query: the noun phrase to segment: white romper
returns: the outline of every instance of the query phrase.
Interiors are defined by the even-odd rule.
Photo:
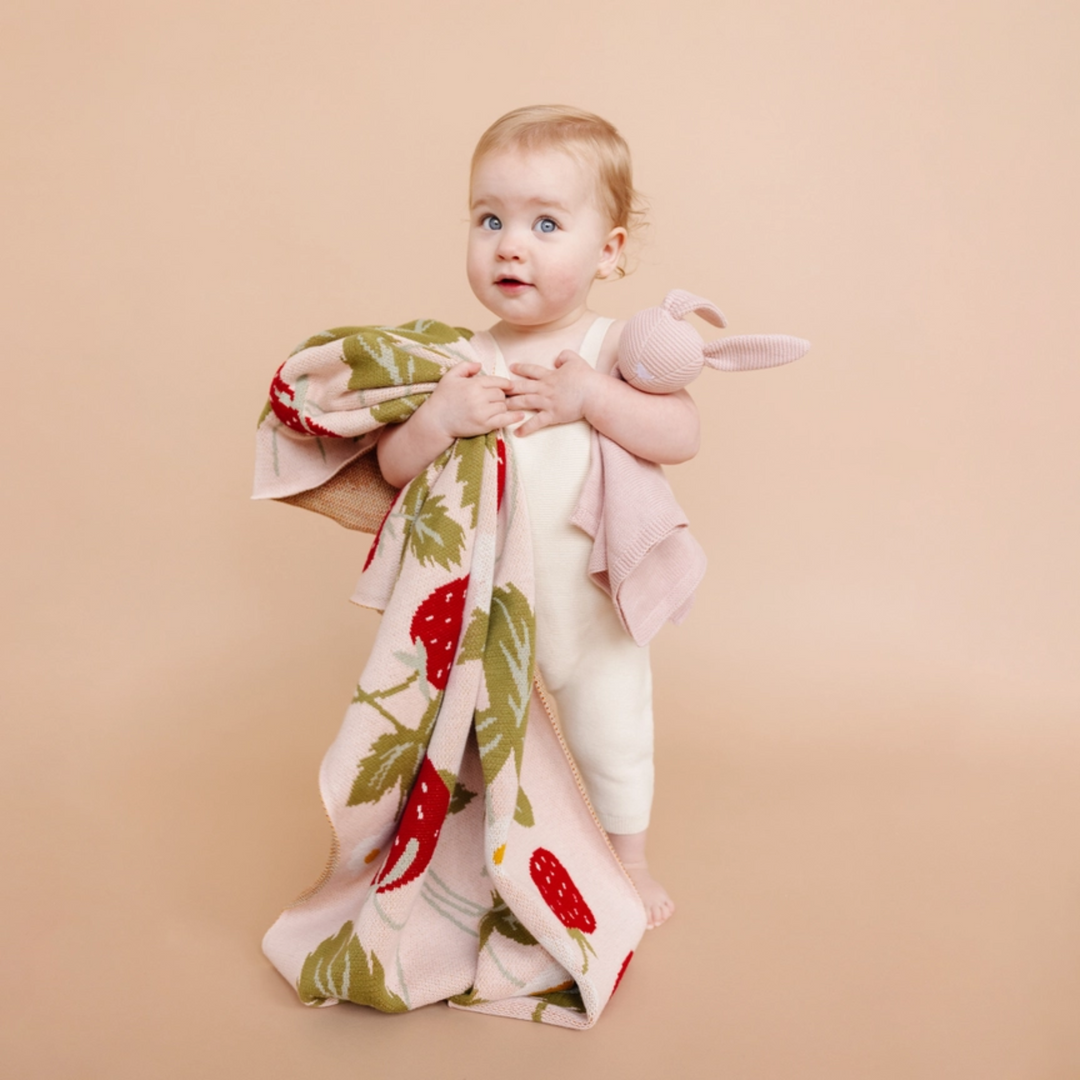
[[[588,577],[587,568],[593,540],[571,522],[589,468],[592,430],[585,420],[546,427],[526,437],[510,439],[526,497],[534,551],[536,592],[537,663],[543,684],[554,698],[562,728],[603,828],[617,834],[642,832],[648,825],[653,791],[653,729],[651,672],[648,647],[638,646],[620,623],[610,597]],[[600,316],[591,324],[577,352],[595,369],[605,335],[614,320]],[[496,375],[512,378],[496,342]]]

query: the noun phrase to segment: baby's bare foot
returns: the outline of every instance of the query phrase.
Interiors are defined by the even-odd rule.
[[[642,900],[647,916],[647,928],[651,929],[660,926],[674,913],[675,905],[666,891],[651,875],[645,855],[647,831],[634,834],[609,833],[609,839],[619,859],[635,886]]]
[[[674,912],[676,906],[664,888],[651,874],[646,863],[632,865],[624,864],[625,869],[633,882],[643,902],[647,916],[647,929],[659,928]]]

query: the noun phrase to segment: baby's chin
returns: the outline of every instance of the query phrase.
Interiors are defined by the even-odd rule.
[[[487,284],[477,287],[470,282],[474,296],[481,304],[504,325],[524,331],[560,330],[572,324],[589,312],[588,305],[579,297],[575,297],[573,302],[564,304],[538,303],[536,287],[532,285],[520,290],[504,291]]]
[[[525,304],[515,303],[520,297],[474,293],[482,305],[493,315],[507,325],[523,328],[539,327],[550,321],[550,317],[543,312],[530,311]]]

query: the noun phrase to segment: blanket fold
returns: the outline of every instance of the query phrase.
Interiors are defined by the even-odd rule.
[[[354,599],[383,612],[375,643],[337,737],[320,766],[320,791],[335,834],[332,861],[320,882],[283,913],[264,938],[264,950],[305,1003],[323,1005],[349,1000],[393,1013],[448,999],[454,1007],[575,1027],[592,1026],[616,987],[645,929],[644,909],[597,821],[536,679],[532,560],[527,510],[511,452],[501,432],[459,440],[400,492],[380,490],[373,479],[370,454],[382,426],[409,417],[449,367],[472,356],[469,332],[426,320],[397,327],[340,328],[307,340],[278,371],[258,431],[256,497],[284,498],[336,516],[331,501],[349,504],[348,486],[366,467],[371,505],[348,511],[357,521],[383,515]]]
[[[658,464],[644,461],[594,430],[592,436],[592,455],[581,498],[570,521],[585,531],[594,541],[588,568],[592,580],[610,595],[622,625],[639,645],[645,646],[668,621],[677,624],[687,616],[706,568],[706,555],[689,530],[689,524]]]

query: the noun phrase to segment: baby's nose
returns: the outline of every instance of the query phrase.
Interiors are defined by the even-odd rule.
[[[500,233],[497,253],[502,258],[520,258],[523,250],[522,239],[518,231],[504,228]]]

